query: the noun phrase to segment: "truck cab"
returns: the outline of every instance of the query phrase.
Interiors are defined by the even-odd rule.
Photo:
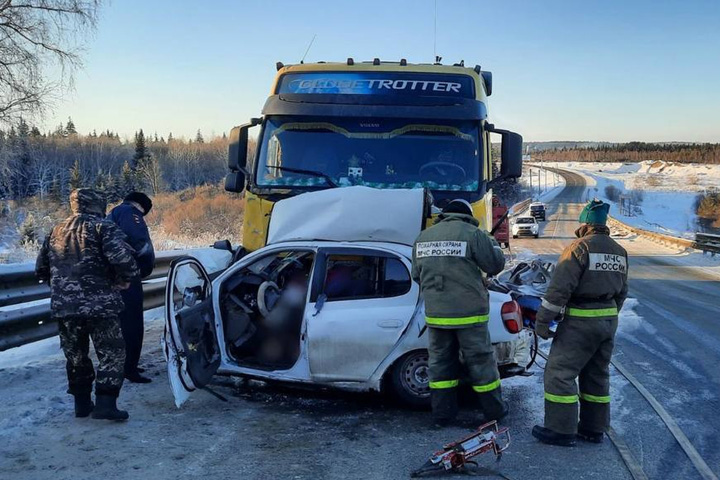
[[[441,208],[452,199],[462,198],[470,202],[483,230],[490,231],[492,223],[491,187],[501,178],[521,176],[522,136],[497,128],[488,121],[487,98],[492,93],[492,74],[478,67],[468,68],[463,65],[413,64],[405,62],[356,62],[350,58],[345,62],[290,65],[278,64],[278,72],[260,117],[233,129],[230,136],[229,165],[231,172],[226,179],[226,189],[235,192],[247,190],[242,246],[250,252],[266,244],[269,218],[275,202],[309,191],[356,186],[390,189],[424,188],[432,193],[435,206]],[[490,133],[502,136],[502,163],[499,178],[492,178]],[[253,126],[258,128],[258,148],[248,156],[248,135]]]

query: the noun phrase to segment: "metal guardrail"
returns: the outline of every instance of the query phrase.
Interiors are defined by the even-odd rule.
[[[635,234],[643,236],[662,244],[669,245],[673,245],[678,247],[691,248],[703,251],[703,253],[709,253],[714,256],[720,252],[720,235],[697,233],[695,235],[695,240],[686,239],[650,231],[631,226],[613,217],[609,217],[609,222]]]
[[[49,301],[25,306],[24,304],[50,299],[49,285],[39,282],[34,271],[34,264],[0,266],[0,307],[17,306],[17,308],[0,310],[0,351],[58,335],[58,326],[51,318]],[[155,267],[152,273],[143,283],[144,300],[143,305],[144,311],[164,305],[166,280],[170,264],[175,259],[185,255],[185,252],[172,252],[161,252],[157,255]]]
[[[515,204],[511,207],[512,215],[513,216],[517,216],[521,213],[528,209],[530,205],[532,202],[532,198],[528,198],[528,199],[522,201]]]

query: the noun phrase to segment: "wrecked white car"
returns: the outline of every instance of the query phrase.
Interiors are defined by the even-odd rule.
[[[266,246],[238,260],[213,279],[209,278],[199,260],[189,257],[176,260],[171,267],[166,294],[166,326],[164,346],[172,389],[179,407],[193,391],[204,388],[216,374],[242,376],[256,379],[292,382],[357,391],[389,391],[410,405],[423,405],[429,402],[427,338],[420,287],[410,279],[412,244],[423,225],[423,190],[374,190],[363,186],[309,193],[278,202],[273,211]],[[501,366],[514,364],[515,349],[511,348],[523,323],[519,305],[506,293],[490,291],[490,332]]]

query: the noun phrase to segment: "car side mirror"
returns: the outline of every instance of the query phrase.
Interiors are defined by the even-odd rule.
[[[240,171],[234,171],[225,176],[225,190],[229,192],[243,192],[245,185],[245,174]]]
[[[216,241],[212,246],[213,249],[224,250],[232,252],[232,246],[229,240],[225,239],[225,240]]]

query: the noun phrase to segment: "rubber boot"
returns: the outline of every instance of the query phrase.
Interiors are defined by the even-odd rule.
[[[501,412],[494,418],[487,418],[487,421],[498,421],[498,422],[506,417],[509,413],[510,407],[509,408],[509,403],[507,401],[503,401],[503,408]]]
[[[584,429],[579,427],[578,429],[577,436],[578,438],[587,442],[599,444],[603,443],[604,436],[604,432],[596,432]]]
[[[453,417],[433,417],[433,429],[437,430],[441,430],[446,428],[450,428],[456,426],[457,422],[457,418]]]
[[[575,446],[576,442],[576,435],[570,434],[563,434],[555,432],[542,426],[536,425],[532,431],[532,435],[537,439],[543,443],[551,445],[564,446],[568,447]]]
[[[97,419],[120,421],[128,420],[129,416],[128,411],[118,410],[116,405],[117,397],[108,395],[96,395],[97,406],[92,413],[92,418]]]
[[[80,418],[84,418],[89,416],[93,412],[94,406],[91,397],[91,392],[83,393],[75,394],[74,397],[75,401],[74,405],[75,413],[75,417]]]

